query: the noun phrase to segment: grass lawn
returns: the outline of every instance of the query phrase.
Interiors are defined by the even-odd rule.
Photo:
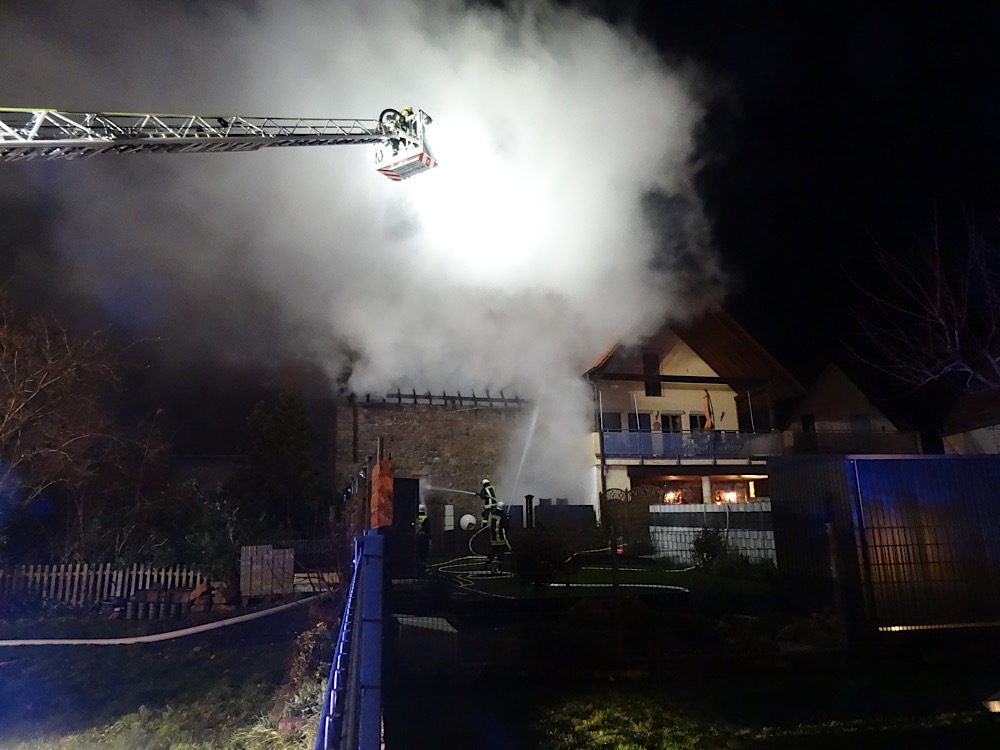
[[[775,637],[792,616],[767,610],[776,583],[769,575],[729,576],[697,570],[674,571],[624,560],[617,574],[621,584],[678,586],[688,594],[664,590],[662,604],[638,587],[641,603],[623,589],[624,647],[631,669],[619,670],[609,648],[614,609],[606,586],[613,579],[610,567],[596,564],[556,573],[554,582],[579,586],[535,588],[519,584],[512,576],[484,576],[481,561],[470,561],[466,570],[450,569],[433,582],[451,584],[467,604],[450,611],[468,619],[458,636],[441,635],[444,653],[451,649],[471,676],[484,655],[503,654],[500,662],[466,681],[443,671],[421,683],[424,662],[434,665],[427,634],[408,631],[409,643],[423,644],[420,654],[407,657],[419,666],[408,678],[399,678],[387,693],[386,723],[401,741],[388,749],[426,747],[442,750],[480,748],[531,748],[535,750],[859,750],[1000,749],[1000,716],[988,713],[980,702],[1000,689],[1000,652],[987,633],[920,634],[914,639],[887,637],[863,653],[847,654],[837,651],[831,623],[811,615],[794,630],[816,639],[810,654],[780,647],[801,642],[785,633],[779,644]],[[493,609],[508,620],[503,625],[487,620]],[[531,599],[565,608],[532,607]],[[521,610],[539,616],[522,622]]]
[[[1000,717],[988,713],[978,703],[1000,687],[1000,658],[988,639],[972,644],[967,638],[926,647],[926,641],[852,658],[830,654],[809,658],[783,656],[744,662],[695,658],[640,674],[594,669],[588,655],[567,647],[564,661],[550,670],[500,672],[497,679],[471,679],[439,674],[425,683],[417,676],[399,681],[387,675],[386,726],[394,728],[398,742],[387,749],[592,750],[921,750],[925,748],[995,749],[1000,746]],[[328,666],[296,657],[297,644],[310,643],[327,659],[332,652],[331,633],[321,632],[304,607],[255,621],[168,642],[127,646],[53,646],[0,648],[0,750],[286,750],[311,748],[315,737],[315,716]],[[115,637],[164,628],[162,623],[59,619],[0,624],[3,637]],[[293,717],[301,723],[279,730],[280,717]]]
[[[289,692],[288,679],[296,652],[296,636],[312,627],[307,606],[271,616],[210,632],[158,643],[117,646],[51,646],[7,647],[0,649],[0,746],[6,750],[64,750],[79,748],[207,750],[211,748],[311,748],[315,737],[315,720],[295,730],[278,731],[278,717],[292,713],[307,719],[321,700],[322,680],[302,680],[297,696]],[[2,638],[120,637],[165,629],[163,623],[85,619],[60,619],[33,623],[0,623]]]
[[[854,659],[780,659],[739,664],[697,660],[653,673],[588,672],[586,663],[531,674],[500,670],[467,682],[436,677],[421,683],[419,676],[392,683],[387,695],[386,725],[396,743],[386,745],[391,750],[428,747],[437,750],[502,750],[876,750],[994,750],[1000,746],[1000,716],[988,713],[980,703],[999,681],[994,659],[982,659],[970,653],[951,660],[894,657]]]
[[[903,714],[820,720],[773,725],[733,720],[723,706],[713,710],[691,707],[684,701],[657,695],[656,690],[648,687],[639,692],[613,689],[594,696],[573,698],[548,708],[538,723],[537,750],[755,750],[858,750],[862,749],[901,750],[960,748],[964,750],[987,750],[997,747],[1000,740],[1000,720],[982,710],[970,709],[962,711],[927,714]]]
[[[976,635],[952,634],[938,639],[886,640],[863,653],[774,656],[741,661],[697,659],[630,680],[620,678],[541,703],[535,720],[538,750],[568,750],[660,748],[674,750],[779,750],[942,749],[983,750],[1000,747],[1000,715],[990,714],[980,702],[1000,687],[1000,653],[986,633]]]
[[[431,569],[443,579],[462,580],[466,588],[493,595],[519,598],[545,596],[555,597],[578,596],[589,588],[598,594],[616,582],[624,589],[651,590],[658,588],[668,589],[683,589],[701,598],[705,597],[740,598],[746,600],[769,597],[775,590],[775,580],[758,572],[738,574],[717,573],[695,568],[674,569],[646,560],[622,559],[616,571],[608,560],[593,560],[555,571],[545,586],[538,588],[518,582],[511,573],[515,568],[513,562],[507,562],[504,575],[490,576],[485,573],[483,559],[469,557],[456,561],[438,561]]]

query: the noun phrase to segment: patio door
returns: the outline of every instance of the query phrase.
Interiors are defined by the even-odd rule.
[[[653,447],[652,442],[652,423],[651,414],[647,412],[630,412],[628,415],[628,427],[632,443],[636,453],[645,456],[651,456]]]

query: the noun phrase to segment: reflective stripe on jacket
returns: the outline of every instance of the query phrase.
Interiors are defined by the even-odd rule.
[[[488,519],[489,514],[494,508],[497,502],[495,487],[491,484],[485,484],[482,488],[479,494],[484,503],[482,515],[483,519]]]
[[[491,546],[506,546],[507,542],[507,526],[508,524],[506,515],[494,508],[489,515],[490,537]]]

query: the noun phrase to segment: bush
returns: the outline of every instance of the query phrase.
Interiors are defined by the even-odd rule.
[[[326,685],[325,680],[300,686],[285,701],[283,711],[285,717],[293,719],[310,719],[320,714],[325,694]]]
[[[708,569],[727,551],[727,543],[723,532],[718,529],[706,528],[696,534],[692,542],[694,562],[696,567]]]
[[[725,550],[714,559],[710,565],[712,571],[720,576],[729,577],[740,577],[744,578],[755,577],[755,564],[746,557],[736,552]]]
[[[317,680],[324,681],[328,677],[338,633],[336,629],[330,627],[323,621],[298,636],[296,643],[296,653],[290,669],[290,679],[293,685],[297,687]]]

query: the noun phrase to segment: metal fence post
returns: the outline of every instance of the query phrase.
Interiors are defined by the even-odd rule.
[[[360,641],[360,706],[358,747],[362,750],[377,750],[381,747],[382,683],[383,583],[385,538],[375,530],[365,530],[364,535],[364,549],[362,555],[363,571],[362,575]]]

